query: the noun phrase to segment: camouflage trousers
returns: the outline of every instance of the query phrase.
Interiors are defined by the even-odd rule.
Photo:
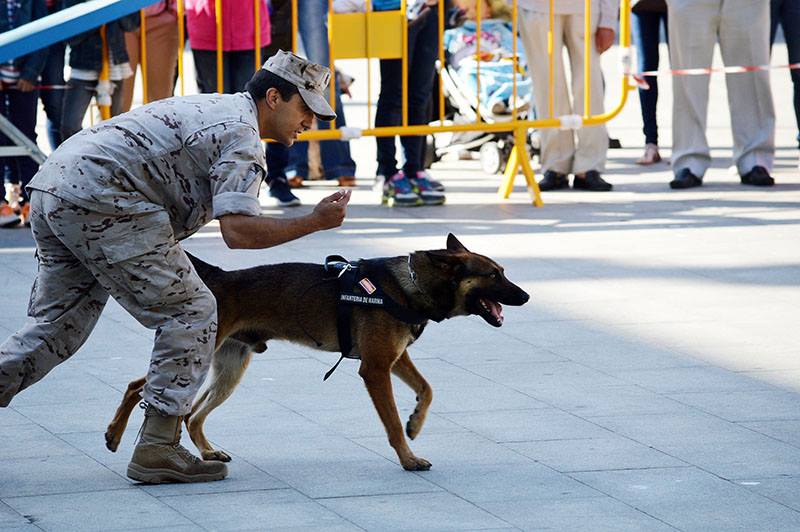
[[[184,415],[190,411],[192,402],[206,375],[215,344],[217,318],[216,299],[200,278],[173,235],[166,211],[132,215],[110,215],[89,211],[47,193],[34,191],[31,198],[31,226],[37,245],[38,272],[32,288],[28,310],[29,322],[0,346],[0,406],[7,406],[16,394],[42,378],[53,368],[70,357],[85,342],[98,320],[109,294],[144,326],[155,330],[155,339],[143,399],[167,415]]]

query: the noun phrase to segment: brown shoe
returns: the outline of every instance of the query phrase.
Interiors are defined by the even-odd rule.
[[[134,480],[145,483],[181,483],[223,480],[227,475],[227,467],[222,461],[202,460],[193,455],[180,444],[181,426],[182,418],[178,416],[164,416],[151,406],[147,406],[144,423],[140,432],[140,436],[127,469],[127,476]]]
[[[643,165],[649,165],[661,162],[662,159],[659,153],[658,146],[655,144],[648,143],[645,147],[645,151],[642,157],[636,161],[636,164]]]
[[[288,184],[290,188],[300,188],[304,187],[304,178],[301,176],[294,176],[287,179]]]
[[[343,187],[352,187],[356,186],[356,180],[355,176],[340,176],[338,179],[338,186]]]

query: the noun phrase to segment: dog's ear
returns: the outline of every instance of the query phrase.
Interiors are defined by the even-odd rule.
[[[447,239],[447,251],[464,252],[470,252],[452,233],[449,233]]]
[[[450,273],[454,273],[463,268],[463,262],[459,256],[449,250],[431,250],[425,252],[426,255],[433,264],[434,265],[443,270]]]

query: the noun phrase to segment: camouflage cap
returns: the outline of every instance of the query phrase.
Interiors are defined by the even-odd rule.
[[[280,50],[265,62],[262,68],[275,74],[296,86],[303,100],[320,120],[331,121],[336,118],[336,114],[331,107],[328,101],[326,92],[331,76],[330,68],[313,63],[308,60],[290,52]]]

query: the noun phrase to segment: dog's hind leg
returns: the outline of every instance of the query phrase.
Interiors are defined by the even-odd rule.
[[[112,421],[109,425],[105,434],[106,446],[111,452],[116,452],[129,419],[131,413],[133,409],[141,400],[141,392],[147,378],[143,377],[133,381],[129,384],[122,401],[119,406]]]
[[[406,434],[413,440],[419,433],[425,421],[428,410],[432,400],[432,388],[415,367],[406,350],[397,360],[392,368],[392,372],[397,376],[416,393],[417,404],[406,425]]]
[[[231,459],[227,453],[213,448],[205,436],[203,427],[206,417],[229,397],[240,381],[252,357],[252,351],[250,345],[228,337],[215,353],[212,363],[212,370],[207,387],[193,407],[187,423],[188,432],[193,442],[205,460],[219,460],[227,462]]]

